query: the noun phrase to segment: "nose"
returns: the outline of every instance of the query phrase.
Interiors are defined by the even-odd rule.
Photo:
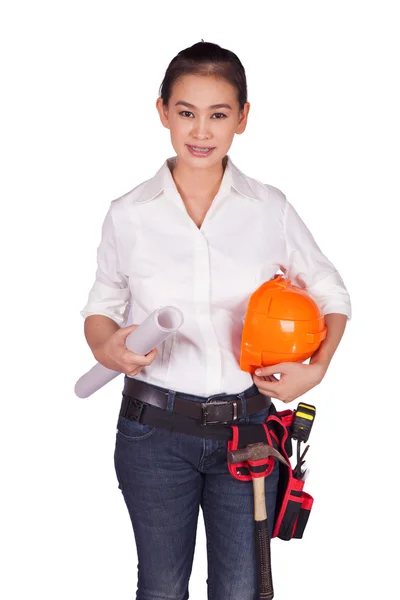
[[[209,129],[209,119],[206,117],[203,118],[199,117],[194,125],[192,133],[193,137],[199,140],[205,140],[211,138],[211,133]]]

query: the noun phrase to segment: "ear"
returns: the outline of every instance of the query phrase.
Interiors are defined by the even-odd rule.
[[[239,120],[236,130],[236,134],[240,134],[244,132],[246,128],[248,115],[250,108],[250,103],[246,102],[244,105],[243,109],[240,111]]]
[[[159,114],[160,119],[163,126],[169,129],[168,114],[168,109],[165,105],[164,107],[163,101],[161,97],[159,97],[156,102],[156,108]]]

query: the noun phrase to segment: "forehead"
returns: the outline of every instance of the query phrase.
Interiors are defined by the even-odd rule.
[[[172,89],[171,98],[171,102],[175,102],[179,100],[189,102],[199,108],[208,108],[210,105],[225,102],[231,104],[237,102],[237,96],[236,89],[227,80],[210,75],[195,75],[189,74],[183,76],[176,81]]]

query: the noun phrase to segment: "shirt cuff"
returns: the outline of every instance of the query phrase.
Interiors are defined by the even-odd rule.
[[[317,303],[323,315],[334,313],[345,314],[350,321],[352,317],[351,299],[348,292],[339,273],[336,271],[326,276],[322,279],[306,288],[312,297]]]
[[[114,288],[96,280],[89,294],[88,301],[80,313],[83,318],[93,315],[102,315],[108,317],[117,323],[121,328],[126,322],[129,314],[130,304],[130,291],[129,287],[125,288]]]

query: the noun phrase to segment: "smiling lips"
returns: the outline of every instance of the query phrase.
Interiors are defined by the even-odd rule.
[[[195,146],[187,145],[188,148],[192,155],[197,156],[209,156],[211,152],[216,148],[213,147],[209,147],[203,146],[205,147],[199,146]]]

